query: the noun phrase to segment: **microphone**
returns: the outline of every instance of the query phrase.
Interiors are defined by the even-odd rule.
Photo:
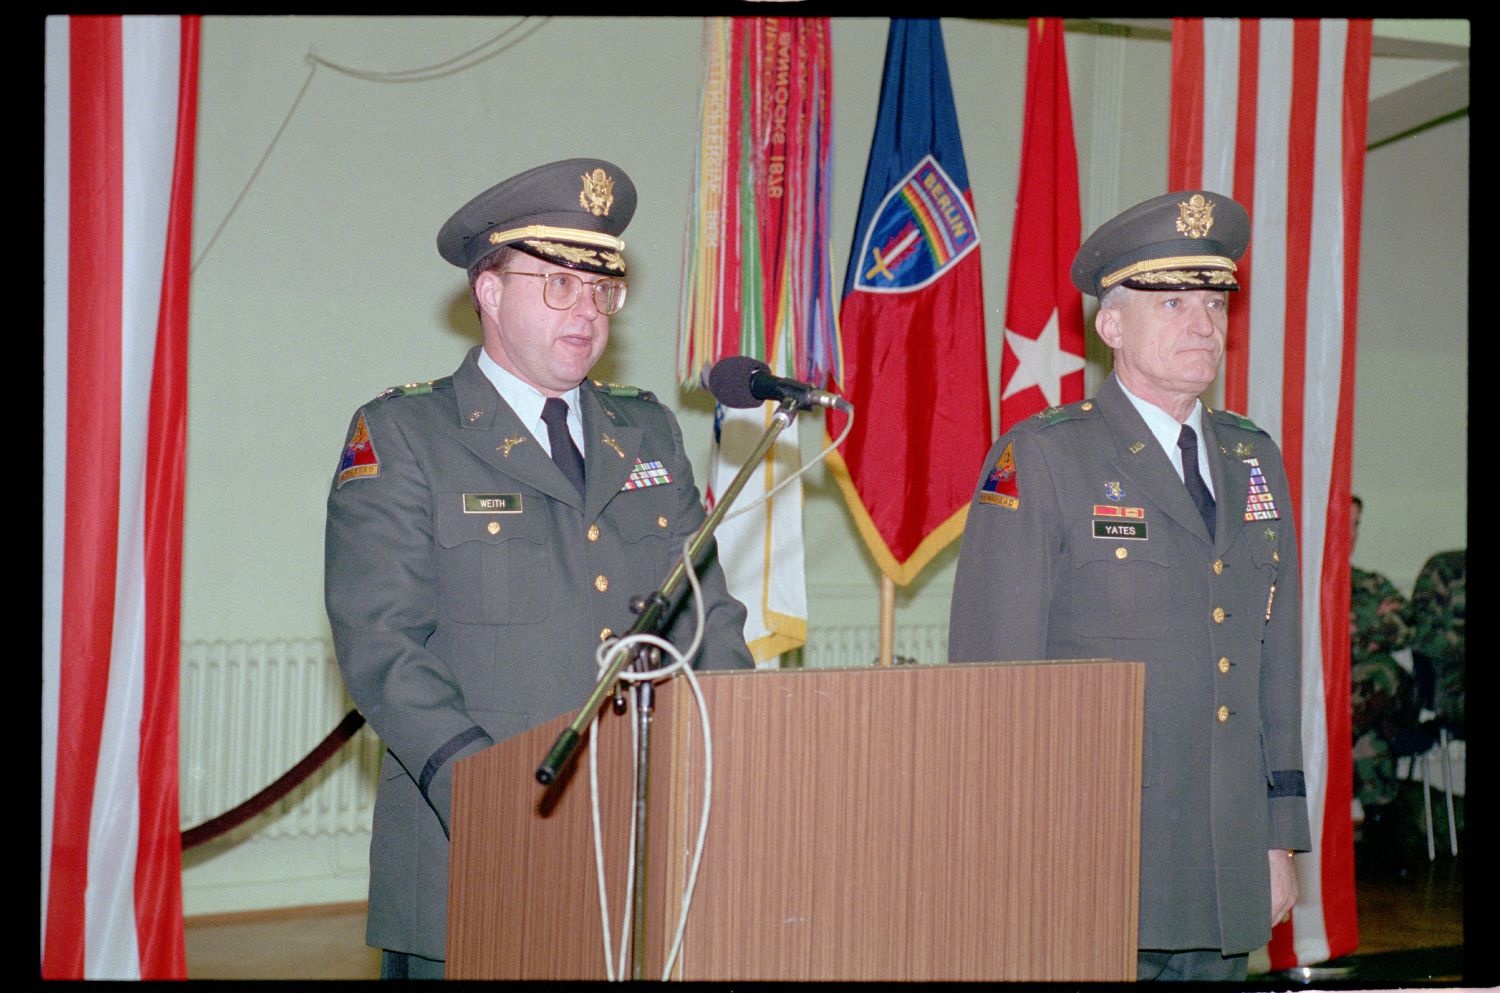
[[[700,379],[722,405],[733,408],[755,408],[768,399],[780,403],[791,399],[797,409],[810,409],[815,406],[852,412],[852,405],[842,397],[816,388],[810,384],[774,375],[766,363],[743,355],[728,357],[705,367]]]

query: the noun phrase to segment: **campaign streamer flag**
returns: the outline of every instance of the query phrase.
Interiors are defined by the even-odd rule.
[[[839,351],[833,304],[829,230],[832,78],[830,26],[827,18],[707,18],[704,30],[704,82],[700,137],[686,237],[678,353],[678,380],[689,389],[698,385],[704,367],[727,356],[743,355],[763,361],[778,375],[819,383],[838,373]],[[763,505],[750,505],[802,466],[795,421],[779,437],[715,533],[730,592],[747,606],[745,637],[758,663],[805,644],[807,616],[800,481],[793,481]],[[705,495],[710,508],[725,491],[766,432],[774,406],[751,409],[718,408]]]
[[[978,470],[992,440],[980,264],[980,242],[938,20],[893,19],[890,27],[878,113],[844,287],[840,324],[845,364],[840,391],[856,410],[850,436],[831,459],[835,476],[859,530],[881,571],[896,584],[908,584],[937,553],[961,534]],[[830,411],[826,427],[832,438],[844,429],[845,415]]]
[[[43,612],[42,619],[41,975],[50,979],[185,979],[178,794],[178,681],[181,545],[186,414],[188,292],[199,27],[196,17],[51,17],[45,27]]]
[[[1250,211],[1252,234],[1231,311],[1225,382],[1225,406],[1245,412],[1281,444],[1290,479],[1303,580],[1303,746],[1314,851],[1297,859],[1301,895],[1290,922],[1275,929],[1268,953],[1271,969],[1314,964],[1351,952],[1357,947],[1351,809],[1349,510],[1360,228],[1372,30],[1369,20],[1174,19],[1169,185],[1172,189],[1205,188],[1230,194]]]
[[[1029,20],[1029,51],[1021,169],[1012,247],[1001,374],[1000,431],[1005,432],[1021,420],[1048,407],[1083,399],[1085,337],[1081,296],[1070,280],[1071,263],[1080,241],[1078,173],[1061,17]]]

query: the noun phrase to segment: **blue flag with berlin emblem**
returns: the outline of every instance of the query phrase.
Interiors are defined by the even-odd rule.
[[[906,584],[944,547],[961,534],[976,475],[992,440],[980,266],[980,238],[962,149],[940,24],[937,20],[893,19],[890,27],[878,115],[844,287],[839,325],[845,366],[838,388],[857,411],[850,434],[832,460],[834,473],[862,535],[882,571],[898,584]],[[842,413],[828,413],[829,436],[836,437],[845,424]]]

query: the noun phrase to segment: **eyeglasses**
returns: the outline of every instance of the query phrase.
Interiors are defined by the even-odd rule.
[[[576,304],[585,285],[590,287],[594,304],[602,314],[613,315],[621,309],[625,301],[628,287],[624,280],[616,278],[604,278],[586,282],[574,273],[561,271],[544,273],[525,272],[513,270],[500,270],[497,275],[519,275],[544,279],[543,288],[543,300],[548,307],[558,310],[568,310]]]

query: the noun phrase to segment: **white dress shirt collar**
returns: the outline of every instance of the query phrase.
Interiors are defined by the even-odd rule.
[[[477,365],[524,425],[529,429],[544,451],[551,455],[548,431],[541,417],[543,405],[547,398],[538,390],[498,364],[481,347]],[[586,456],[580,406],[581,386],[575,386],[560,397],[569,405],[568,422],[569,431],[580,451]]]

